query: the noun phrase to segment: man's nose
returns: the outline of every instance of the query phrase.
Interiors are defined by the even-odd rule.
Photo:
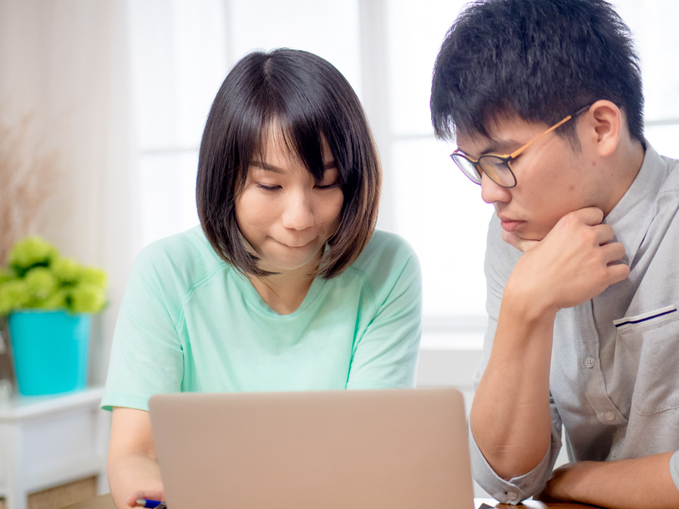
[[[483,201],[490,204],[500,202],[505,203],[511,201],[511,191],[507,188],[501,186],[493,181],[484,173],[482,173],[481,184],[481,196]]]

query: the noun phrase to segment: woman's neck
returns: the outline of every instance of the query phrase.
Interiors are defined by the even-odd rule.
[[[284,315],[290,314],[297,310],[304,300],[313,282],[314,277],[311,274],[315,273],[315,267],[304,266],[298,269],[288,271],[264,277],[247,276],[251,283],[260,296],[269,307],[279,314]]]

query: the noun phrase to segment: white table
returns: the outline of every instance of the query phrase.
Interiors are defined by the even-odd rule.
[[[116,509],[110,494],[107,494],[63,508],[64,509]],[[524,502],[524,509],[596,509],[595,507],[587,505],[574,504],[562,502],[556,502],[546,503],[529,500]],[[500,507],[509,508],[514,506],[499,505],[495,500],[489,499],[480,499],[474,499],[474,507],[478,508],[484,503],[492,507]]]
[[[106,492],[105,465],[110,428],[110,417],[98,407],[103,394],[103,388],[98,387],[59,395],[24,397],[16,397],[0,403],[0,497],[5,498],[7,509],[26,509],[28,494],[91,476],[98,476],[98,492]]]

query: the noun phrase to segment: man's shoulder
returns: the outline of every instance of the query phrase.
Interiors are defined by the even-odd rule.
[[[675,159],[667,156],[660,156],[660,158],[663,162],[666,168],[667,176],[660,190],[660,193],[670,192],[679,193],[679,159]]]

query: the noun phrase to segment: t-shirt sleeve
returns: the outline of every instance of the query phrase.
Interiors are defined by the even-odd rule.
[[[416,254],[402,239],[394,236],[389,248],[383,254],[374,257],[370,276],[366,284],[373,289],[371,299],[366,299],[366,303],[362,312],[368,312],[372,315],[369,323],[355,343],[347,385],[347,389],[411,388],[415,386],[417,361],[421,334],[422,300],[422,282],[420,266]]]
[[[542,460],[532,471],[508,480],[501,478],[490,466],[481,452],[473,436],[470,431],[470,451],[473,477],[484,490],[500,502],[507,504],[516,504],[540,491],[546,484],[561,447],[561,419],[554,403],[550,398],[552,429],[550,446]],[[521,253],[502,241],[499,220],[494,216],[489,227],[485,264],[484,268],[486,277],[487,291],[486,308],[488,315],[488,326],[485,334],[482,359],[474,375],[474,389],[478,386],[487,365],[493,345],[504,287]]]
[[[134,264],[128,281],[115,329],[105,390],[101,405],[106,411],[116,406],[148,410],[148,400],[153,394],[180,392],[183,375],[183,353],[176,329],[176,322],[179,306],[176,284],[172,277],[172,266],[163,250],[153,244],[141,252]]]

